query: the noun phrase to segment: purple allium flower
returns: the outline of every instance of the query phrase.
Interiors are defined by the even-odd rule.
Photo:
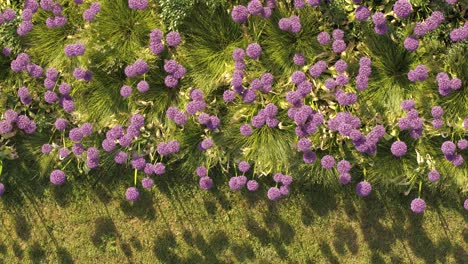
[[[250,180],[246,183],[248,184],[246,185],[248,190],[251,191],[257,191],[259,186],[259,183],[255,180]]]
[[[23,20],[27,20],[28,21],[32,20],[33,15],[33,11],[29,9],[24,9],[21,15],[21,17]]]
[[[187,121],[187,115],[185,113],[181,112],[177,112],[175,115],[174,120],[175,123],[179,125],[184,125]]]
[[[203,151],[207,150],[213,147],[214,143],[214,141],[210,138],[206,138],[208,139],[204,139],[200,144],[200,149]]]
[[[262,50],[261,46],[259,44],[255,43],[252,43],[247,46],[246,51],[247,56],[248,56],[253,59],[258,59],[260,57]]]
[[[351,165],[349,161],[345,160],[342,160],[337,163],[337,168],[338,172],[342,174],[345,173],[349,172],[351,169]]]
[[[333,38],[336,40],[343,40],[344,36],[344,31],[340,29],[335,29],[332,33]]]
[[[12,123],[16,122],[18,115],[19,114],[15,111],[11,109],[7,109],[3,115],[4,115],[5,120],[11,123]]]
[[[299,33],[302,28],[300,21],[300,18],[298,16],[294,16],[294,15],[290,17],[291,26],[290,28],[290,32],[295,33]]]
[[[249,171],[250,167],[249,163],[245,161],[241,161],[238,165],[239,171],[244,172],[242,173],[247,173],[245,172]]]
[[[439,180],[440,179],[440,175],[438,171],[434,169],[435,170],[430,171],[428,174],[428,178],[430,182],[435,182]]]
[[[142,157],[138,157],[134,158],[131,162],[131,164],[133,169],[142,170],[145,168],[146,162],[144,158]]]
[[[412,11],[412,7],[410,2],[407,0],[397,0],[393,7],[393,10],[397,16],[401,18],[405,18],[409,16]]]
[[[456,145],[451,141],[446,141],[441,145],[441,149],[444,155],[448,156],[449,155],[454,155],[456,150]]]
[[[46,93],[44,95],[45,103],[46,101],[49,105],[50,104],[54,103],[59,99],[56,93],[52,91],[46,91]]]
[[[69,157],[70,151],[68,148],[64,147],[63,147],[61,148],[60,148],[58,152],[60,160],[61,159],[63,159],[67,157],[68,155]]]
[[[386,19],[384,13],[380,12],[377,12],[372,16],[372,20],[373,22],[376,26],[381,25],[385,25],[386,23]]]
[[[413,36],[410,36],[406,38],[404,42],[404,47],[409,51],[413,51],[417,50],[417,49],[419,45],[419,40]]]
[[[333,51],[336,53],[341,53],[345,51],[347,46],[344,40],[338,39],[339,40],[335,40],[332,45]]]
[[[457,143],[457,145],[460,150],[464,150],[468,148],[468,140],[464,139],[460,139]]]
[[[293,4],[295,8],[300,9],[304,8],[305,6],[305,0],[294,0]]]
[[[400,104],[401,108],[405,111],[408,111],[414,109],[415,105],[415,104],[414,100],[405,100]]]
[[[335,159],[330,155],[325,155],[321,160],[321,164],[324,169],[332,169],[334,167],[335,163]]]
[[[68,124],[68,121],[66,119],[62,118],[57,118],[54,124],[56,128],[58,131],[62,131],[65,130]]]
[[[320,32],[317,37],[317,41],[318,41],[320,45],[325,45],[329,44],[329,43],[331,39],[331,37],[329,33],[325,32]]]
[[[64,184],[66,181],[66,175],[63,171],[59,170],[55,170],[51,172],[50,177],[50,182],[55,185],[59,186]]]
[[[310,150],[309,151],[305,151],[303,155],[303,161],[308,164],[315,162],[316,158],[316,153]]]
[[[156,163],[153,167],[154,169],[154,173],[157,175],[161,175],[165,173],[165,170],[166,168],[164,164],[160,162]]]
[[[232,58],[236,61],[242,61],[244,58],[245,57],[245,53],[243,49],[241,48],[236,48],[232,53]]]
[[[41,152],[46,155],[50,154],[53,149],[52,145],[48,144],[43,144],[41,148]]]
[[[320,5],[321,0],[309,0],[307,1],[309,5],[313,6],[317,6]]]
[[[3,183],[0,183],[0,197],[4,195],[3,194],[5,193],[5,187]]]
[[[207,175],[207,168],[204,166],[199,166],[198,168],[197,166],[196,172],[197,176],[202,177],[208,176]]]
[[[233,102],[235,98],[236,94],[235,92],[230,90],[226,90],[223,94],[223,100],[228,103]]]
[[[281,186],[279,189],[282,196],[284,196],[289,195],[290,191],[290,186],[288,185],[284,185],[286,186]]]
[[[65,46],[64,50],[65,54],[69,57],[74,57],[83,55],[85,52],[85,47],[84,45],[80,43],[75,43],[77,44],[70,44]]]
[[[172,31],[166,34],[166,42],[168,46],[174,47],[178,46],[181,42],[181,37],[179,33],[174,31]]]
[[[169,76],[166,76],[164,81],[165,85],[169,88],[175,88],[178,84],[179,83],[178,79],[171,75],[167,75]]]
[[[276,187],[272,187],[268,190],[267,195],[267,196],[270,200],[275,201],[279,200],[281,197],[282,196],[279,188]]]
[[[344,185],[346,185],[350,183],[352,178],[350,174],[347,172],[343,172],[345,173],[340,173],[339,178],[339,182]]]
[[[370,12],[368,8],[369,7],[364,6],[360,6],[356,9],[355,14],[356,20],[360,21],[364,21],[368,19],[370,16]]]
[[[443,107],[438,106],[434,106],[433,108],[432,106],[431,113],[432,117],[437,118],[441,118],[444,112],[442,108]]]
[[[80,129],[78,128],[75,128],[71,129],[69,133],[69,137],[72,141],[76,142],[80,142],[82,140],[83,136],[83,135]]]
[[[115,149],[116,145],[115,141],[107,139],[104,139],[102,142],[102,149],[103,147],[104,151],[109,152],[113,151]]]
[[[240,190],[242,187],[243,186],[238,183],[238,177],[231,177],[228,184],[230,189],[233,190]]]
[[[152,178],[146,177],[142,179],[141,183],[143,187],[143,188],[148,189],[152,188],[154,184],[154,180]]]
[[[277,173],[273,176],[273,180],[278,183],[281,183],[284,176],[282,173]]]
[[[247,177],[243,175],[236,177],[237,179],[237,184],[241,186],[242,188],[245,184],[246,186],[247,181]]]
[[[327,78],[324,83],[325,87],[330,90],[334,89],[337,85],[336,81],[332,78]]]
[[[130,9],[139,10],[145,10],[148,6],[148,0],[128,0],[128,5]]]
[[[289,31],[291,28],[291,22],[290,18],[281,18],[278,22],[278,26],[281,30],[285,31]]]
[[[213,180],[209,177],[201,177],[199,181],[199,185],[201,189],[206,190],[208,190],[212,188],[213,186]]]
[[[156,41],[158,42],[151,42],[149,47],[152,53],[156,55],[158,55],[162,53],[164,51],[165,47],[161,40]]]
[[[457,78],[453,78],[450,82],[450,88],[453,90],[459,90],[461,88],[462,84],[462,83],[461,79]]]
[[[8,47],[4,47],[2,50],[2,54],[6,57],[9,57],[11,55],[12,51],[12,49]]]
[[[17,119],[16,123],[19,129],[24,129],[29,125],[31,121],[27,116],[23,115],[19,115]],[[9,122],[7,121],[7,123],[11,123]],[[7,134],[9,132],[8,130]]]
[[[58,77],[58,73],[56,69],[52,68],[48,68],[46,71],[46,78],[51,80],[55,82],[56,81]]]
[[[299,84],[305,81],[306,80],[306,76],[304,72],[300,71],[295,71],[291,76],[291,78],[292,82],[298,85]]]
[[[13,20],[16,16],[16,12],[12,9],[10,8],[8,8],[4,10],[3,15],[3,19],[8,22]]]
[[[304,55],[300,53],[296,53],[293,58],[293,61],[295,65],[301,66],[305,64],[306,63],[306,59]]]
[[[242,23],[246,21],[247,21],[249,12],[247,8],[247,7],[240,5],[236,5],[238,6],[234,6],[231,12],[231,16],[233,20],[237,23]]]
[[[307,138],[300,138],[297,144],[298,148],[298,150],[302,152],[306,152],[310,150],[311,145],[311,141]]]
[[[343,60],[341,59],[337,61],[336,61],[334,65],[335,68],[338,73],[342,73],[346,71],[348,67],[347,63]]]
[[[83,145],[79,143],[76,143],[72,145],[72,151],[76,156],[80,156],[84,151],[84,147]]]
[[[150,33],[150,38],[152,42],[154,42],[161,41],[163,38],[163,33],[160,29],[156,28],[157,29],[153,29]]]
[[[453,159],[451,161],[452,164],[457,167],[461,166],[464,162],[464,159],[462,155],[455,155]]]
[[[125,194],[128,201],[134,202],[138,200],[140,195],[140,194],[137,188],[135,187],[131,187],[127,189]]]
[[[123,164],[127,161],[127,157],[128,157],[127,153],[123,152],[124,151],[119,151],[119,152],[115,154],[114,159],[114,161],[118,164]]]
[[[457,0],[445,0],[446,2],[447,3],[451,5],[453,5],[457,3]]]
[[[214,130],[218,128],[220,124],[220,119],[216,116],[212,116],[211,115],[210,120],[207,125],[207,128],[211,130]]]
[[[248,124],[244,124],[240,126],[240,131],[241,135],[246,136],[250,136],[253,132],[253,131],[252,127]]]
[[[148,91],[149,90],[149,86],[148,82],[147,82],[143,80],[141,80],[137,85],[137,90],[142,93],[144,93]]]
[[[253,15],[257,15],[261,13],[263,9],[262,2],[259,0],[252,0],[248,3],[247,8],[248,12]]]
[[[391,149],[391,151],[393,155],[397,157],[400,157],[404,156],[407,152],[407,145],[402,141],[396,141],[392,144]]]
[[[248,89],[244,91],[243,97],[243,101],[246,103],[253,103],[256,99],[257,97],[255,91],[251,89]]]
[[[361,181],[363,182],[359,182],[356,187],[356,191],[358,195],[358,196],[362,197],[366,197],[367,196],[371,193],[372,189],[372,187],[370,183],[366,181]]]
[[[177,107],[173,106],[169,107],[166,111],[166,116],[171,119],[174,119],[176,115],[179,111]]]
[[[416,198],[412,200],[411,205],[411,209],[414,213],[419,214],[424,212],[426,208],[426,204],[424,200],[420,198]]]
[[[317,78],[325,71],[327,67],[327,63],[324,61],[319,61],[313,65],[309,70],[310,75],[315,78]]]
[[[441,119],[436,119],[432,120],[432,125],[435,129],[439,129],[439,128],[443,127],[444,123],[445,122]]]
[[[43,68],[35,64],[28,64],[26,68],[31,77],[36,78],[38,78],[42,76],[43,72]]]
[[[132,88],[130,86],[126,85],[125,85],[121,87],[120,91],[120,95],[125,98],[129,97],[132,93]]]

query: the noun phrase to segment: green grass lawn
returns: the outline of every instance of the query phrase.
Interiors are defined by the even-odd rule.
[[[224,187],[208,192],[198,189],[195,182],[191,185],[174,181],[157,181],[158,187],[142,195],[142,199],[133,205],[123,199],[124,187],[99,182],[93,186],[73,182],[59,188],[42,188],[32,185],[23,185],[20,190],[5,194],[1,201],[0,263],[226,263],[464,263],[468,263],[467,249],[468,231],[466,223],[468,215],[460,205],[456,206],[441,198],[430,198],[427,211],[422,215],[413,215],[409,209],[410,197],[386,197],[376,192],[366,199],[357,198],[352,187],[344,187],[342,191],[331,191],[318,187],[296,186],[291,196],[276,203],[268,201],[264,196],[267,186],[258,194],[231,192]]]

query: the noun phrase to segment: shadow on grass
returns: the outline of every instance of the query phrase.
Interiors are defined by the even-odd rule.
[[[91,240],[94,246],[104,251],[109,247],[115,246],[116,242],[117,244],[118,233],[117,229],[112,219],[107,217],[100,217],[95,220],[95,225],[94,232],[91,237]]]
[[[38,242],[36,242],[30,246],[28,250],[28,254],[32,264],[33,262],[34,264],[38,263],[42,263],[44,262],[46,257],[46,253],[44,249],[42,248]]]

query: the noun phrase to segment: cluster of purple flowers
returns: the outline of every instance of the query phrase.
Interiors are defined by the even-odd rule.
[[[94,20],[96,16],[101,10],[101,5],[97,2],[93,2],[88,9],[86,9],[83,13],[83,17],[85,20],[90,22]]]
[[[356,192],[358,196],[363,197],[367,197],[372,191],[372,185],[367,181],[360,181],[356,186]]]
[[[101,144],[104,151],[108,152],[112,152],[116,147],[117,142],[124,148],[130,146],[133,140],[140,136],[141,132],[140,131],[144,124],[145,120],[144,116],[138,114],[134,114],[130,119],[130,125],[125,129],[119,125],[113,127],[106,133],[106,137]],[[119,151],[114,157],[115,162],[119,164],[123,164],[127,159],[127,155],[125,152]]]
[[[130,9],[139,10],[145,10],[148,6],[149,5],[148,0],[128,0],[128,5]]]
[[[276,201],[280,199],[284,196],[285,196],[289,195],[290,191],[290,187],[293,181],[292,177],[288,175],[285,175],[280,173],[276,173],[273,178],[273,179],[277,184],[281,184],[281,185],[278,189],[277,185],[276,187],[270,187],[267,193],[267,197],[272,201]]]
[[[457,78],[450,79],[450,78],[447,73],[443,72],[441,72],[437,74],[436,79],[438,83],[438,88],[439,94],[443,96],[447,96],[453,91],[459,90],[462,86],[462,82],[461,79]]]
[[[321,74],[326,70],[328,66],[326,62],[322,60],[321,60],[312,65],[311,68],[309,69],[309,73],[313,78],[317,78],[320,77]]]
[[[54,185],[59,186],[63,185],[66,181],[66,173],[61,170],[55,170],[51,172],[50,177],[50,182]]]
[[[304,55],[300,53],[296,53],[293,58],[293,61],[295,65],[302,66],[306,63],[306,59]]]
[[[463,26],[455,29],[450,32],[450,37],[453,42],[458,42],[468,39],[468,22],[465,22]]]
[[[236,48],[232,53],[232,58],[235,60],[234,67],[235,68],[231,82],[232,87],[233,85],[234,91],[228,90],[224,91],[223,98],[225,102],[233,102],[236,96],[236,92],[242,95],[244,92],[243,82],[244,76],[244,70],[246,66],[244,58],[245,58],[245,51],[241,48]]]
[[[251,43],[247,46],[246,51],[247,56],[253,59],[257,59],[261,56],[262,50],[261,46],[257,43]]]
[[[329,33],[324,31],[322,32],[320,32],[317,36],[317,40],[320,45],[328,45],[331,39],[331,37]]]
[[[139,59],[132,64],[127,66],[125,69],[125,74],[128,78],[132,78],[136,76],[146,74],[148,71],[148,65],[144,60],[140,59]]]
[[[59,99],[57,95],[57,94],[51,90],[55,84],[57,76],[54,72],[49,69],[46,81],[49,80],[50,84],[48,82],[46,88],[50,91],[46,91],[44,95],[45,101],[50,104],[54,103],[58,100],[58,101],[60,105],[65,111],[69,113],[73,111],[74,111],[75,107],[74,101],[73,100],[71,96],[70,97],[71,88],[69,84],[65,83],[60,84],[59,88],[59,92],[61,95]],[[51,87],[52,88],[47,88],[47,87]]]
[[[428,77],[428,70],[426,66],[421,64],[422,65],[415,66],[417,67],[413,70],[410,70],[407,75],[409,80],[412,82],[421,81],[425,81]]]
[[[328,123],[328,127],[331,131],[335,131],[339,133],[340,135],[344,136],[349,137],[352,132],[357,132],[354,130],[358,130],[361,124],[361,122],[359,118],[358,117],[354,117],[351,113],[347,112],[340,112],[333,118],[329,119]]]
[[[40,5],[43,10],[52,12],[54,16],[52,17],[47,18],[46,22],[46,26],[49,28],[55,28],[64,26],[67,22],[67,18],[63,16],[62,11],[63,13],[63,6],[58,3],[54,3],[54,1],[52,0],[40,0]]]
[[[17,30],[17,34],[20,36],[24,36],[26,35],[32,30],[33,26],[32,19],[35,12],[37,12],[38,6],[37,2],[33,1],[27,1],[25,3],[23,11],[21,15],[22,21],[22,23],[18,26]],[[0,17],[0,21],[1,23],[1,19]]]
[[[18,89],[18,96],[23,104],[28,105],[32,102],[32,98],[29,89],[23,86]]]
[[[191,101],[187,103],[186,108],[186,113],[190,115],[196,114],[197,112],[202,111],[206,108],[206,103],[204,100],[204,94],[202,90],[198,89],[194,89],[190,91],[190,95]]]
[[[420,37],[425,35],[427,33],[436,29],[444,20],[445,19],[443,13],[440,11],[434,11],[425,21],[416,23],[413,31],[415,35]]]
[[[16,13],[13,9],[9,8],[8,8],[1,12],[0,13],[0,25],[2,25],[4,23],[9,22],[16,18]]]
[[[198,146],[198,149],[201,151],[205,151],[212,148],[214,146],[214,142],[213,139],[209,138],[206,138],[200,142]]]
[[[208,176],[208,172],[207,168],[203,166],[199,166],[196,170],[196,173],[198,177],[200,177],[199,181],[199,185],[201,189],[206,190],[208,190],[212,188],[214,184],[213,183],[213,179]]]
[[[216,116],[214,115],[210,115],[206,113],[203,112],[198,115],[198,122],[203,125],[204,125],[210,130],[215,130],[219,127],[220,123],[220,119]],[[176,122],[177,124],[177,121]]]
[[[174,106],[172,106],[167,109],[166,114],[167,117],[172,120],[178,125],[184,125],[187,121],[187,116],[185,112],[181,111],[176,107]],[[208,119],[209,121],[209,118]]]
[[[333,168],[335,165],[335,158],[333,156],[329,155],[324,155],[320,161],[321,165],[323,168],[328,170]]]
[[[17,128],[24,131],[27,134],[32,134],[36,131],[37,127],[36,123],[25,115],[20,115],[15,111],[11,109],[9,109],[5,111],[4,115],[4,119],[0,121],[0,134],[6,134],[12,132],[13,132],[13,125],[16,124]]]
[[[449,161],[455,166],[457,167],[461,166],[464,162],[464,159],[462,155],[456,153],[457,149],[457,145],[451,141],[445,141],[441,146],[442,153],[443,153],[445,158]],[[459,145],[463,148],[458,148],[461,150],[466,149],[466,141],[458,141]]]
[[[52,68],[48,68],[46,71],[46,77],[44,81],[44,87],[48,90],[50,90],[54,88],[55,87],[58,76],[58,73],[56,69]]]
[[[74,78],[78,80],[83,80],[87,82],[91,81],[93,77],[93,75],[91,71],[84,69],[80,67],[78,67],[74,69],[73,74]]]
[[[410,15],[412,11],[412,7],[411,3],[407,0],[399,0],[394,4],[393,9],[394,13],[400,18],[406,18]]]
[[[339,182],[344,185],[346,185],[350,183],[352,178],[350,173],[349,173],[351,169],[351,165],[349,161],[345,160],[342,160],[337,163],[337,170],[339,173]]]
[[[434,119],[433,118],[432,124],[434,128],[438,129],[442,127],[444,123],[442,119],[442,114],[443,116],[444,110],[439,106],[433,106],[431,110],[431,114]]]
[[[243,23],[247,21],[249,14],[254,15],[261,15],[265,18],[269,18],[272,14],[272,10],[276,7],[276,0],[265,0],[265,7],[260,0],[251,0],[247,6],[240,5],[234,6],[231,12],[231,16],[233,20],[237,23]]]
[[[263,125],[267,125],[268,127],[273,128],[277,127],[279,123],[279,121],[276,116],[278,112],[278,108],[275,104],[271,103],[270,103],[264,107],[266,108],[260,110],[257,115],[253,116],[252,120],[251,122],[253,127],[257,128],[261,128]],[[242,129],[241,132],[242,134]]]
[[[46,19],[46,26],[49,28],[55,28],[62,27],[68,22],[66,17],[62,16],[56,16],[54,17],[50,17]]]
[[[169,60],[165,62],[164,67],[165,72],[169,74],[166,76],[164,81],[166,86],[169,88],[175,88],[178,84],[180,79],[184,77],[186,73],[186,68],[179,64],[174,60]]]
[[[365,21],[369,18],[371,14],[369,8],[366,6],[360,6],[356,8],[355,13],[356,20],[361,21]]]
[[[424,200],[420,198],[416,198],[414,199],[413,199],[410,206],[412,211],[417,214],[423,213],[424,212],[426,208],[426,204]]]
[[[302,28],[299,17],[295,15],[293,15],[288,18],[281,18],[278,23],[279,28],[284,31],[288,31],[292,33],[296,33],[300,32]]]
[[[152,53],[156,55],[158,55],[162,53],[164,51],[165,47],[162,41],[163,37],[163,32],[159,29],[153,29],[150,33],[150,43],[149,47]]]
[[[180,146],[178,141],[176,140],[172,140],[168,142],[162,142],[158,144],[157,149],[158,154],[162,156],[165,156],[176,153],[180,150]]]
[[[246,186],[248,190],[253,192],[258,190],[259,184],[256,180],[248,180],[246,176],[245,175],[250,169],[250,164],[246,161],[242,161],[238,163],[238,168],[242,173],[242,175],[234,177],[231,177],[228,184],[231,190],[239,190]]]
[[[417,49],[419,46],[419,41],[416,37],[412,36],[410,36],[405,39],[404,44],[405,49],[412,52],[413,51],[417,50]]]
[[[382,35],[386,34],[388,29],[387,26],[386,21],[385,14],[381,12],[377,12],[372,16],[372,20],[374,24],[374,30],[377,34]]]
[[[306,137],[317,132],[318,128],[324,121],[323,115],[320,113],[314,110],[308,105],[303,105],[301,106],[293,107],[288,110],[288,117],[294,121],[296,125],[295,132],[298,137]]]
[[[363,91],[367,89],[368,85],[369,78],[371,74],[372,70],[371,65],[371,59],[368,57],[362,57],[359,62],[359,69],[358,74],[356,78],[356,89],[359,91]]]
[[[347,47],[347,46],[344,40],[344,31],[340,29],[336,29],[332,32],[332,36],[334,40],[332,44],[332,48],[334,52],[339,54],[345,51]],[[320,32],[317,37],[317,41],[318,41],[320,45],[327,45],[331,42],[331,37],[329,33],[325,32]]]
[[[354,93],[347,93],[340,89],[337,89],[335,93],[335,97],[340,105],[344,106],[351,105],[357,102],[358,98],[356,94]]]
[[[71,57],[75,57],[83,55],[85,52],[85,47],[84,45],[80,43],[75,43],[77,44],[70,44],[65,46],[64,51],[67,56],[71,58]]]
[[[416,103],[412,100],[405,100],[401,103],[401,107],[405,112],[406,110],[406,117],[399,118],[398,123],[399,128],[402,130],[407,130],[410,132],[410,136],[415,139],[419,138],[422,136],[423,118],[422,120],[419,116],[418,110],[414,109]]]
[[[11,65],[11,69],[15,72],[27,71],[30,76],[34,78],[39,78],[43,75],[43,71],[42,67],[30,62],[30,58],[28,54],[24,53],[21,53],[17,55],[16,59],[12,60]]]

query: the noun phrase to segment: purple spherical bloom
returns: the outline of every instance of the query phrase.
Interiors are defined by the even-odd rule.
[[[211,115],[210,120],[207,125],[207,128],[211,130],[214,130],[218,128],[220,124],[220,119],[216,116],[212,116]]]
[[[127,161],[127,157],[128,157],[127,153],[123,152],[124,151],[119,151],[119,152],[115,154],[114,159],[114,161],[118,164],[123,164]]]
[[[207,150],[213,147],[214,145],[214,141],[210,138],[206,138],[208,139],[204,139],[200,144],[201,151],[202,150]]]
[[[308,164],[315,162],[316,158],[316,153],[310,150],[309,151],[305,151],[303,155],[303,161]]]
[[[445,122],[441,119],[435,119],[431,121],[432,125],[435,129],[439,129],[439,128],[443,127],[444,123]]]
[[[386,19],[384,13],[380,12],[375,13],[372,17],[372,20],[373,22],[376,26],[381,25],[385,25],[386,23]]]
[[[468,140],[464,139],[462,139],[458,141],[457,144],[457,145],[460,150],[464,150],[468,148]]]
[[[272,187],[268,190],[267,195],[267,196],[270,200],[275,201],[279,200],[280,199],[282,195],[279,188],[276,187]]]
[[[433,108],[432,106],[431,113],[432,117],[437,118],[441,118],[444,112],[442,108],[443,107],[438,106],[434,106]]]
[[[345,160],[342,160],[337,163],[337,168],[338,172],[342,174],[345,173],[349,172],[351,169],[351,165],[349,161]]]
[[[246,183],[248,184],[246,185],[248,190],[251,191],[257,191],[259,186],[259,183],[255,180],[250,180]]]
[[[146,177],[142,179],[141,183],[143,187],[143,188],[148,189],[152,188],[154,184],[154,180],[152,178]]]
[[[44,96],[45,102],[47,102],[49,104],[55,103],[58,99],[58,97],[56,93],[52,91],[46,91],[45,95]]]
[[[130,86],[126,85],[125,85],[121,87],[120,91],[120,95],[125,98],[129,97],[132,93],[132,88]]]
[[[44,87],[49,90],[50,90],[54,88],[56,84],[56,81],[46,78],[44,81]]]
[[[163,163],[159,162],[157,163],[153,166],[154,172],[157,175],[161,175],[165,173],[165,165]]]
[[[397,0],[393,7],[393,10],[397,16],[401,18],[405,18],[409,16],[412,11],[412,7],[410,2],[407,0]]]
[[[336,53],[341,53],[345,51],[347,46],[344,40],[338,39],[339,40],[335,40],[332,45],[333,51]]]
[[[343,60],[341,59],[337,61],[336,61],[334,65],[335,68],[338,73],[342,73],[346,71],[348,67],[347,63]]]
[[[307,138],[300,138],[297,144],[298,148],[298,150],[302,152],[306,152],[310,150],[311,145],[311,141]]]
[[[360,21],[364,21],[368,19],[370,16],[370,12],[368,8],[369,7],[364,6],[360,6],[356,9],[355,14],[356,20]]]
[[[74,57],[83,55],[85,52],[85,47],[84,45],[80,43],[75,43],[77,44],[70,44],[65,46],[64,50],[65,54],[69,57]]]
[[[208,190],[212,188],[213,186],[213,180],[209,177],[201,177],[199,181],[199,185],[201,189],[206,190]]]
[[[366,197],[367,196],[371,193],[372,189],[372,187],[370,183],[366,181],[361,181],[363,182],[359,182],[356,187],[356,191],[358,195],[358,196],[362,197]]]
[[[0,197],[4,195],[3,194],[5,193],[5,187],[3,183],[0,183]]]
[[[143,170],[146,175],[150,175],[154,173],[154,165],[150,163],[146,163],[144,168]]]
[[[65,130],[68,124],[68,121],[66,119],[62,118],[57,118],[54,124],[57,130],[61,131]]]
[[[350,174],[347,172],[343,172],[345,173],[340,173],[339,178],[339,182],[344,185],[346,185],[350,183],[351,182],[351,178],[352,178]]]
[[[252,43],[247,46],[246,51],[247,56],[248,56],[253,59],[258,59],[260,57],[262,50],[261,46],[259,44],[255,43]]]
[[[21,15],[21,17],[23,20],[27,20],[28,21],[32,20],[33,15],[33,11],[29,9],[24,9]]]
[[[64,184],[66,181],[66,175],[63,171],[59,170],[55,170],[51,172],[50,177],[50,182],[55,185],[59,186]]]
[[[127,200],[133,202],[137,201],[139,198],[140,194],[137,188],[135,187],[131,187],[127,189],[125,195]]]
[[[8,8],[4,10],[3,15],[3,19],[8,22],[13,20],[16,16],[16,12],[12,9],[10,8]]]
[[[243,49],[241,48],[236,48],[232,53],[232,58],[236,61],[242,61],[244,58],[245,57],[245,53]]]
[[[223,94],[223,100],[228,103],[233,102],[235,98],[236,94],[235,92],[230,90],[226,90]]]
[[[309,0],[307,1],[309,5],[313,6],[317,6],[320,5],[321,0]]]
[[[453,90],[457,90],[461,88],[462,84],[462,83],[461,79],[457,78],[453,78],[450,82],[450,88]],[[468,32],[468,29],[467,30]]]
[[[11,123],[16,122],[18,115],[19,114],[15,111],[11,109],[7,109],[4,114],[4,116],[5,120]]]
[[[292,82],[296,84],[299,84],[305,81],[306,80],[306,76],[304,72],[300,71],[297,71],[293,72],[293,73],[291,77]]]
[[[411,209],[414,213],[419,214],[424,212],[426,208],[426,204],[424,200],[420,198],[416,198],[412,200],[411,205]]]
[[[166,111],[166,116],[171,119],[174,119],[176,115],[179,111],[177,107],[173,106],[169,107]]]
[[[43,72],[43,68],[35,64],[28,64],[26,68],[31,77],[36,78],[38,78],[42,76]]]
[[[59,156],[59,159],[63,159],[67,157],[68,155],[69,157],[70,151],[68,148],[64,147],[62,148],[60,148],[58,152]]]
[[[178,84],[179,83],[178,79],[171,75],[167,75],[169,76],[166,76],[164,81],[165,85],[169,88],[175,88]]]
[[[252,127],[248,124],[242,124],[244,125],[240,126],[240,131],[241,135],[246,136],[250,136],[253,132],[253,131]]]
[[[256,99],[257,97],[255,91],[251,89],[248,89],[244,91],[243,97],[243,101],[246,103],[253,103]]]
[[[167,33],[166,38],[166,42],[168,46],[174,47],[178,46],[181,42],[181,37],[179,33],[174,31],[170,31],[172,32]]]
[[[238,177],[231,177],[228,184],[230,189],[233,190],[240,190],[243,186],[239,184],[238,179]]]
[[[468,210],[468,200],[467,198],[464,202],[464,209],[467,210]]]
[[[296,53],[293,58],[293,61],[295,65],[301,66],[305,64],[306,63],[306,59],[305,56],[300,53]]]
[[[261,13],[263,9],[263,6],[261,1],[259,0],[252,0],[248,3],[247,8],[248,12],[253,15],[257,15]]]
[[[317,37],[317,41],[318,41],[320,45],[326,45],[330,42],[331,38],[330,34],[326,32],[320,32]]]
[[[396,141],[392,144],[391,149],[391,151],[393,155],[397,157],[400,157],[404,156],[407,152],[407,145],[402,141]]]
[[[141,80],[137,85],[137,90],[142,93],[144,93],[148,91],[149,90],[149,86],[148,82],[147,82],[143,80]]]
[[[42,153],[47,155],[50,154],[53,149],[52,145],[48,144],[43,144],[41,148],[41,151]]]
[[[245,172],[249,171],[250,167],[249,163],[245,161],[241,161],[238,165],[239,171],[244,172],[242,173],[247,173]]]
[[[240,5],[236,5],[238,6],[234,6],[231,12],[231,16],[233,20],[237,23],[242,23],[246,21],[247,21],[249,12],[247,8],[247,7]]]
[[[153,54],[158,55],[162,53],[164,51],[165,47],[161,40],[156,41],[158,42],[153,41],[151,42],[149,47],[151,51]]]
[[[114,140],[104,139],[102,143],[102,147],[106,152],[110,152],[114,150],[116,146],[116,144]]]
[[[419,45],[419,40],[413,36],[410,36],[406,38],[404,42],[404,47],[409,51],[413,51],[417,50],[417,49]]]
[[[327,67],[327,63],[324,61],[319,61],[313,65],[309,70],[309,74],[313,77],[316,78],[320,77],[321,73],[322,75],[323,71],[325,71]]]
[[[199,166],[201,167],[197,167],[196,172],[197,176],[202,177],[208,176],[207,175],[207,168],[204,166]]]
[[[291,28],[291,20],[288,18],[281,18],[278,22],[278,26],[281,30],[285,31],[289,31]]]
[[[325,155],[327,156],[322,157],[321,162],[322,167],[325,169],[331,169],[333,168],[335,164],[335,160],[333,156],[329,155]]]
[[[83,145],[79,143],[76,143],[72,145],[72,151],[76,156],[80,156],[84,151],[84,147]]]
[[[63,95],[67,95],[71,92],[71,88],[69,84],[65,83],[61,83],[63,84],[60,84],[59,88],[59,92]]]
[[[139,10],[145,10],[148,6],[148,0],[128,0],[128,5],[130,9]]]
[[[340,29],[335,29],[332,33],[333,38],[336,40],[343,40],[344,36],[344,31]]]
[[[19,115],[17,119],[16,123],[19,129],[24,129],[29,125],[31,121],[27,116],[23,115]],[[10,122],[6,121],[7,124],[8,122],[11,126]],[[7,134],[9,132],[8,130]]]
[[[142,157],[138,157],[134,158],[131,162],[131,164],[133,169],[142,170],[145,168],[146,162],[144,158]]]
[[[91,135],[93,131],[93,127],[92,124],[87,122],[87,123],[82,124],[80,128],[81,132],[82,132],[83,136],[89,136]]]
[[[444,155],[454,155],[456,150],[456,145],[451,141],[446,141],[441,145],[441,149]]]
[[[75,128],[71,129],[69,133],[69,137],[72,141],[76,142],[80,142],[82,140],[83,136],[83,135],[80,129],[78,128]]]
[[[290,32],[295,33],[299,33],[302,28],[300,21],[300,18],[298,16],[294,16],[294,15],[290,17],[291,26],[290,28]]]
[[[426,34],[428,30],[426,24],[423,22],[419,22],[417,23],[416,23],[413,31],[416,36],[422,36]]]
[[[2,50],[2,54],[6,57],[9,57],[11,55],[12,51],[12,49],[8,47],[4,47]]]
[[[405,111],[408,111],[414,109],[415,105],[415,101],[413,100],[405,100],[400,104],[401,108]]]
[[[440,179],[440,175],[438,171],[434,169],[435,170],[430,171],[428,174],[428,178],[430,182],[435,182],[439,180]]]
[[[187,115],[185,113],[181,112],[177,112],[174,118],[174,122],[179,125],[184,125],[187,121]]]

